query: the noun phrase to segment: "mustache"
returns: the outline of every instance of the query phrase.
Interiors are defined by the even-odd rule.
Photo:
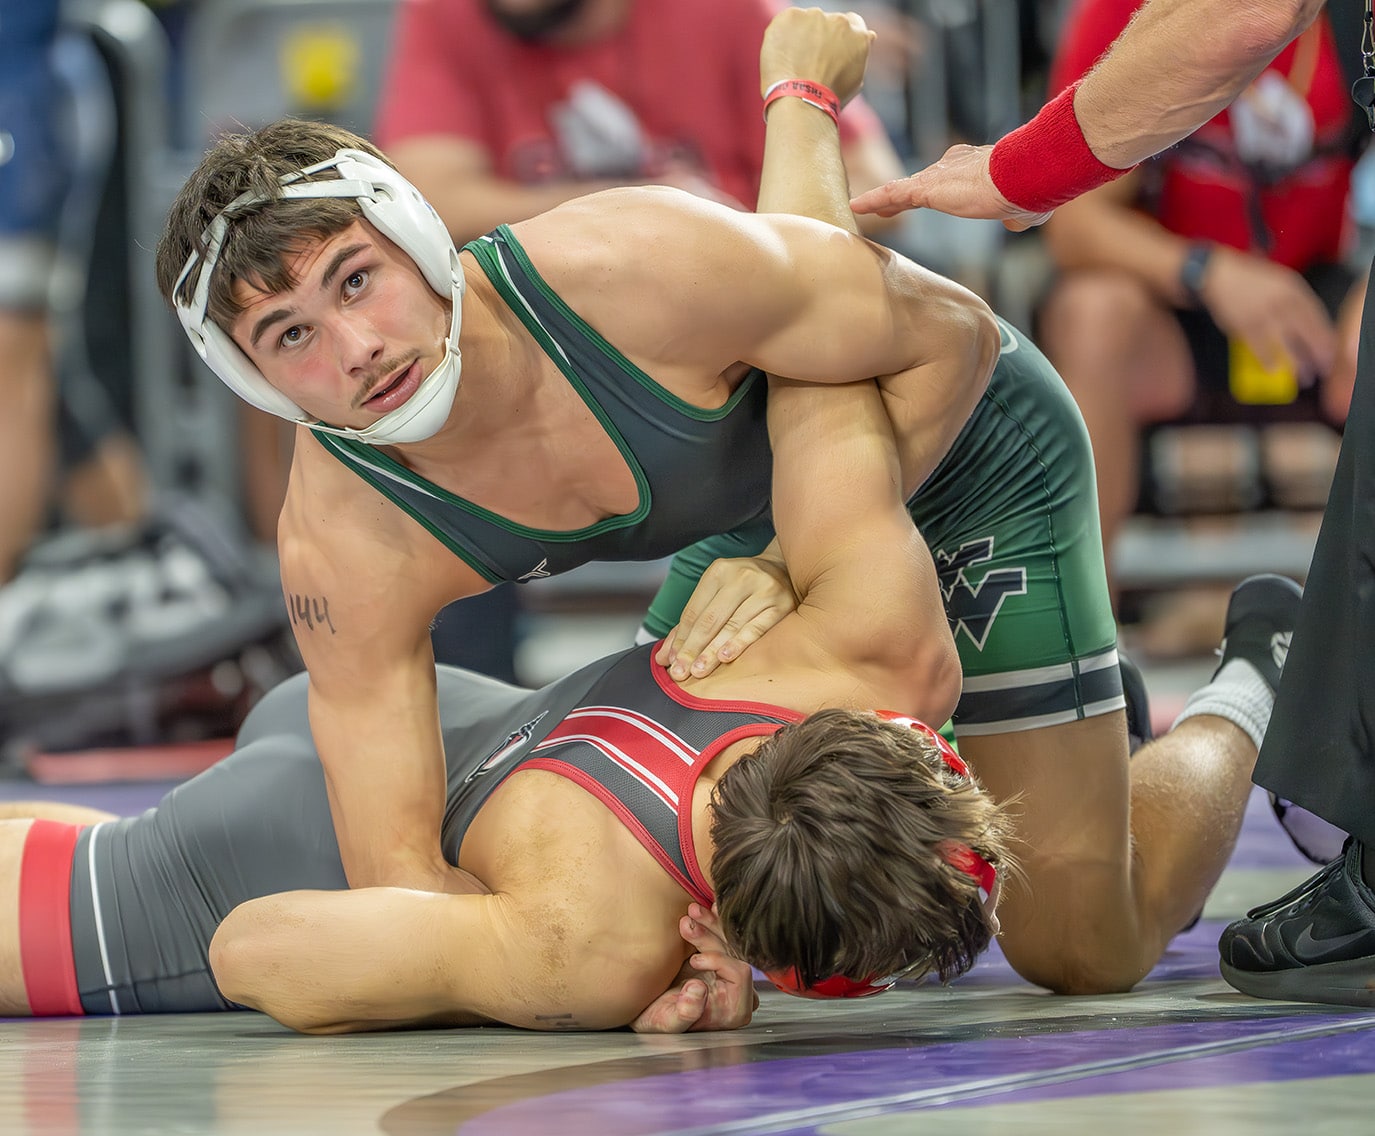
[[[358,409],[380,391],[400,377],[400,374],[416,361],[414,357],[404,357],[397,360],[385,360],[364,384],[359,395],[355,396],[353,409]]]

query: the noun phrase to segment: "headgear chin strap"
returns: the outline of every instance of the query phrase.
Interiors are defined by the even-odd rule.
[[[192,251],[173,290],[174,309],[198,354],[221,380],[248,403],[275,415],[319,431],[375,445],[417,442],[433,436],[446,422],[461,378],[459,338],[465,280],[456,249],[444,224],[422,195],[394,169],[366,152],[342,148],[332,158],[283,177],[277,198],[248,191],[233,200],[204,231],[205,253]],[[269,383],[228,334],[206,315],[210,281],[233,216],[269,200],[356,197],[365,219],[413,260],[432,289],[451,302],[451,322],[441,361],[406,402],[363,429],[339,428],[317,422]],[[184,283],[199,263],[202,267],[189,303],[182,300]],[[338,178],[315,181],[301,180],[330,169],[338,170]]]

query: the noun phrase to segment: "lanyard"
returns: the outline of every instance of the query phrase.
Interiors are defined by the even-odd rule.
[[[1361,47],[1363,75],[1355,81],[1352,87],[1352,95],[1357,104],[1364,110],[1371,130],[1375,132],[1375,15],[1372,11],[1373,0],[1365,0]]]

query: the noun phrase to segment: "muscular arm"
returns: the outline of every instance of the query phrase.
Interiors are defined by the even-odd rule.
[[[990,312],[976,296],[943,280],[924,295],[912,288],[890,302],[910,320],[904,329],[917,340],[926,337],[924,354],[914,352],[909,365],[877,376],[884,407],[898,436],[903,490],[913,492],[945,454],[982,393],[997,356],[998,332]],[[798,99],[785,98],[770,105],[760,210],[818,219],[852,234],[858,230],[849,206],[836,126],[826,114]],[[856,16],[792,8],[776,17],[766,34],[761,55],[761,90],[789,77],[811,79],[831,87],[843,103],[857,91],[862,80],[870,36]],[[718,658],[733,659],[771,624],[783,608],[771,601],[760,610],[750,576],[722,575],[718,565],[695,591],[659,658],[677,679],[686,678],[690,664],[698,675],[709,673]],[[911,605],[913,631],[929,628],[934,639],[944,635],[944,612],[939,603]],[[814,375],[774,366],[775,372],[809,378]],[[860,378],[855,372],[843,370],[832,378]],[[740,585],[746,585],[747,606],[738,599]],[[812,486],[826,484],[818,473]]]
[[[985,350],[998,334],[988,307],[969,291],[895,253],[838,229],[801,216],[741,214],[670,190],[619,190],[579,200],[516,229],[534,264],[568,303],[668,390],[701,406],[720,394],[719,377],[741,360],[765,371],[814,382],[836,383],[878,378],[902,435],[915,484],[935,467],[979,400],[996,355]]]
[[[548,911],[503,895],[445,895],[395,888],[370,888],[338,892],[290,892],[250,901],[233,910],[218,929],[210,946],[210,962],[221,993],[229,1000],[266,1013],[290,1028],[309,1033],[336,1033],[441,1025],[471,1025],[493,1022],[546,1031],[610,1029],[628,1024],[668,982],[662,967],[631,965],[612,937],[550,935]]]
[[[460,885],[442,859],[439,838],[447,784],[428,625],[447,599],[483,590],[475,575],[467,591],[451,576],[437,578],[436,570],[447,571],[451,557],[415,556],[409,521],[379,497],[350,483],[341,495],[333,488],[337,478],[356,478],[308,438],[298,439],[296,463],[278,531],[282,582],[296,640],[309,675],[309,711],[312,733],[321,759],[343,865],[351,886],[393,885],[449,891]]]
[[[899,709],[931,721],[945,721],[958,698],[962,678],[958,657],[944,614],[938,580],[930,553],[906,511],[897,449],[888,419],[872,383],[827,388],[772,378],[768,414],[774,457],[773,506],[780,545],[801,604],[791,618],[793,633],[760,644],[785,653],[783,669],[804,699],[806,678],[797,678],[797,667],[810,664],[818,680],[816,705],[831,704],[841,675],[853,676],[856,703]]]
[[[1105,165],[1122,171],[1187,136],[1231,102],[1282,48],[1315,19],[1323,0],[1255,0],[1241,7],[1232,0],[1150,0],[1074,93],[1074,113],[1090,152]],[[890,216],[910,208],[931,208],[962,217],[1000,219],[1010,229],[1019,230],[1044,222],[1049,214],[1008,201],[990,175],[991,146],[958,145],[951,147],[941,159],[913,175],[857,196],[851,203],[858,213]],[[1040,162],[1055,163],[1057,137],[1034,126],[1022,137]],[[1042,186],[1059,200],[1075,189],[1070,172],[1063,173],[1060,185]],[[1343,29],[1339,34],[1355,35],[1358,29]]]
[[[943,457],[981,395],[996,358],[998,335],[991,313],[981,299],[952,282],[946,281],[922,297],[908,291],[898,303],[911,303],[912,335],[932,335],[929,354],[909,367],[878,376],[880,392],[898,439],[906,492],[913,492]],[[773,103],[769,111],[759,213],[786,213],[821,220],[854,234],[859,231],[849,200],[837,126],[823,113],[799,99],[787,98]],[[830,85],[844,103],[860,89],[871,35],[855,16],[793,10],[780,14],[767,30],[761,55],[761,90],[785,78],[809,78]]]
[[[1233,0],[1150,0],[1096,68],[1086,78],[1075,96],[1075,110],[1089,147],[1107,165],[1125,169],[1184,138],[1228,105],[1293,38],[1311,23],[1322,7],[1322,0],[1256,0],[1241,6]],[[1338,29],[1339,35],[1357,35],[1358,29]]]

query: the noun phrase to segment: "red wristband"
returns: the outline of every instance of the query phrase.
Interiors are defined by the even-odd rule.
[[[824,112],[837,124],[840,107],[838,97],[827,87],[814,81],[799,79],[785,79],[772,84],[764,93],[764,109],[766,121],[768,107],[776,100],[785,97],[796,97]]]
[[[1006,135],[995,144],[990,155],[989,173],[995,186],[1009,202],[1029,212],[1048,212],[1092,189],[1112,181],[1135,168],[1120,169],[1106,165],[1095,156],[1089,147],[1074,111],[1074,96],[1079,84],[1075,82],[1042,108],[1032,120]]]

